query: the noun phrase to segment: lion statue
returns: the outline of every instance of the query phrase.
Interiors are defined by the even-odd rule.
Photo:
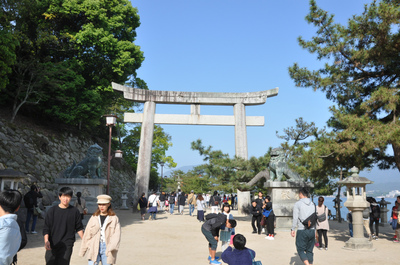
[[[287,161],[284,155],[284,152],[282,148],[276,148],[271,151],[271,158],[269,164],[270,176],[270,180],[282,181],[284,175],[286,179],[288,181],[302,181],[302,178],[295,172],[291,170],[288,166]]]
[[[80,162],[77,165],[74,159],[72,166],[66,169],[63,175],[64,178],[84,178],[88,173],[88,178],[101,178],[101,168],[102,158],[103,152],[102,154],[102,149],[98,144],[94,144],[88,148],[87,154],[85,158]]]

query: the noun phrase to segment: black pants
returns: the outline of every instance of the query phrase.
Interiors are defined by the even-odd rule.
[[[257,231],[260,235],[261,231],[261,227],[260,223],[261,221],[261,215],[259,216],[253,216],[252,219],[252,223],[253,231]],[[257,222],[257,228],[256,230],[255,222]]]
[[[274,235],[274,215],[269,215],[266,219],[267,230],[267,234],[269,235],[271,235],[269,234]]]
[[[322,236],[324,237],[325,247],[326,249],[328,246],[327,230],[325,229],[318,229],[317,231],[318,235],[318,239],[319,247],[322,247]]]
[[[371,234],[375,234],[375,236],[379,236],[379,218],[370,218],[370,226]],[[376,233],[374,233],[373,225],[375,222],[375,227]]]
[[[70,263],[70,259],[72,254],[73,244],[72,246],[68,246],[64,245],[64,246],[54,249],[50,250],[46,250],[45,256],[46,264],[47,265],[69,265]]]

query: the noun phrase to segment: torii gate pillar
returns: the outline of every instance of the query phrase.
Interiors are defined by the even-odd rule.
[[[235,126],[235,138],[236,156],[241,158],[248,159],[247,138],[246,126],[264,126],[264,116],[246,117],[245,105],[256,105],[265,104],[267,97],[277,96],[279,89],[277,88],[264,91],[247,93],[224,93],[202,92],[184,92],[145,90],[132,88],[113,83],[112,84],[113,89],[124,93],[124,98],[130,100],[137,102],[144,102],[144,109],[143,114],[137,113],[125,113],[124,121],[129,122],[142,123],[141,137],[140,142],[138,163],[136,175],[136,180],[135,191],[133,195],[133,204],[136,205],[140,196],[143,192],[147,195],[150,177],[152,145],[153,139],[154,124],[177,124],[200,125],[216,125]],[[191,105],[191,115],[155,114],[156,103],[171,104],[182,104]],[[228,105],[233,106],[234,112],[234,116],[205,115],[200,115],[200,105]],[[250,199],[249,192],[243,192],[238,199],[238,206],[239,212],[242,212],[242,206],[248,204]]]

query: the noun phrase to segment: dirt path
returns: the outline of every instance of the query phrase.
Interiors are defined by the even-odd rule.
[[[172,215],[164,213],[157,215],[157,220],[152,221],[146,220],[142,222],[138,213],[128,211],[116,210],[122,224],[122,237],[121,244],[117,259],[117,264],[142,264],[157,265],[161,264],[170,265],[174,264],[201,265],[208,264],[208,244],[200,230],[201,225],[195,217],[190,217],[186,208],[183,216],[176,213]],[[393,231],[389,226],[381,227],[379,240],[373,242],[375,251],[356,252],[343,249],[344,243],[349,238],[347,222],[339,224],[335,221],[330,221],[331,229],[328,233],[329,251],[314,249],[314,264],[349,264],[353,265],[360,264],[395,264],[400,258],[400,244],[391,242]],[[247,247],[256,251],[256,260],[261,260],[263,264],[282,264],[299,265],[303,264],[296,253],[295,242],[288,231],[276,231],[275,241],[265,240],[265,235],[251,234],[252,230],[249,217],[238,216],[236,211],[232,211],[233,215],[238,222],[236,233],[242,233],[247,239]],[[38,220],[37,230],[40,234],[34,235],[28,235],[28,245],[18,255],[18,265],[31,265],[44,264],[44,257],[45,251],[41,234],[44,220]],[[79,238],[75,244],[71,260],[72,265],[87,264],[87,260],[78,256],[81,242]],[[217,250],[217,255],[220,256],[220,243]]]

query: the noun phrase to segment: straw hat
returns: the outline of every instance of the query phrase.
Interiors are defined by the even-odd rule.
[[[103,194],[102,195],[98,195],[97,198],[97,204],[105,204],[110,203],[112,199],[109,195]]]

